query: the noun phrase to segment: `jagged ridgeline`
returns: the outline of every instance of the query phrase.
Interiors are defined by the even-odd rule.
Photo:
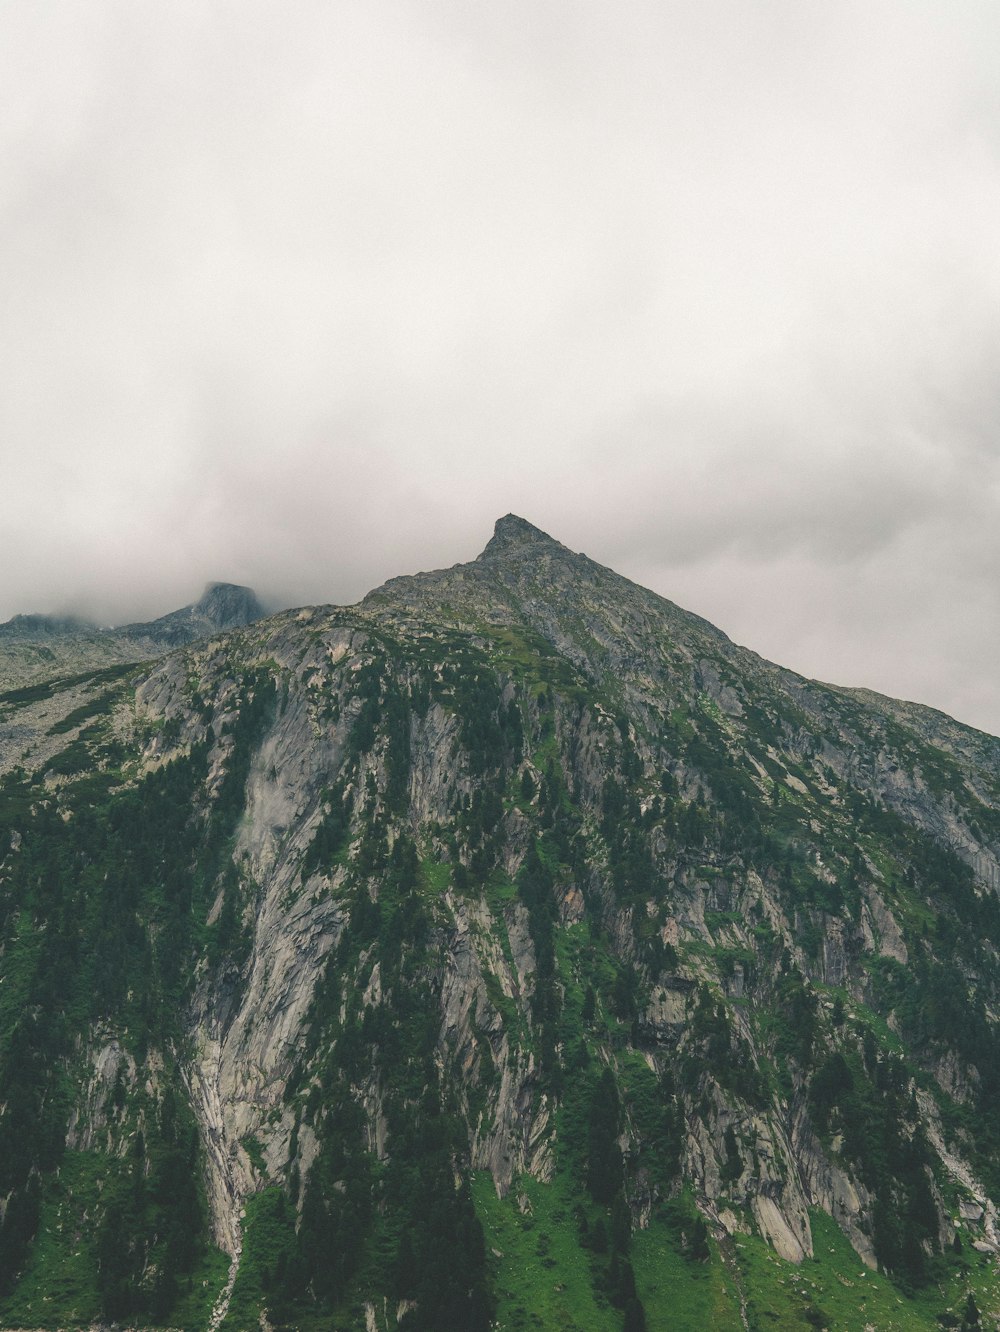
[[[19,685],[0,697],[0,1325],[59,1329],[100,1322],[181,1328],[444,1329],[928,1328],[990,1326],[1000,1310],[996,1198],[1000,1196],[1000,742],[927,709],[806,681],[736,646],[711,626],[508,516],[476,562],[390,582],[354,607],[290,611],[141,663]]]

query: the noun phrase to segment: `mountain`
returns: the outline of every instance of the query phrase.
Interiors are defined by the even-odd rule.
[[[154,658],[175,647],[262,619],[266,612],[251,588],[226,583],[209,583],[198,601],[155,620],[107,628],[79,617],[21,613],[0,625],[0,688],[18,686],[122,663]]]
[[[920,706],[806,680],[736,645],[711,625],[508,515],[476,561],[390,581],[354,606],[293,610],[185,644],[154,661],[14,687],[0,698],[0,1199],[0,1326],[56,1328],[113,1321],[131,1326],[462,1329],[923,1328],[993,1325],[1000,1316],[1000,1033],[1000,741]]]
[[[264,617],[266,612],[251,588],[225,583],[209,583],[198,602],[150,622],[126,625],[112,631],[116,637],[141,641],[146,640],[172,647],[186,644],[201,638],[211,637],[221,631],[246,625]]]
[[[40,614],[19,614],[0,625],[0,639],[6,642],[43,640],[55,637],[73,637],[95,631],[99,627],[78,617]]]

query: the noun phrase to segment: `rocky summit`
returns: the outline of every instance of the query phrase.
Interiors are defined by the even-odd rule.
[[[508,515],[474,562],[392,580],[352,607],[314,607],[265,618],[247,590],[211,588],[197,606],[120,637],[137,651],[59,674],[59,643],[82,633],[75,624],[48,626],[48,674],[9,655],[0,732],[0,1326],[49,1329],[101,1325],[206,1329],[626,1329],[922,1329],[996,1326],[1000,1313],[1000,742],[924,707],[806,680],[739,647],[711,625]]]

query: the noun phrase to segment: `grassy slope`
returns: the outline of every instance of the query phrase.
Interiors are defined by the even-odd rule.
[[[573,1213],[573,1198],[562,1177],[549,1186],[527,1177],[503,1199],[498,1198],[490,1176],[477,1175],[473,1191],[477,1211],[483,1223],[487,1247],[495,1258],[495,1284],[498,1297],[497,1326],[501,1331],[538,1328],[562,1329],[566,1332],[617,1332],[622,1318],[595,1290],[589,1257],[579,1244]],[[520,1198],[527,1209],[523,1214],[516,1199]]]
[[[942,1327],[937,1316],[949,1311],[960,1318],[970,1288],[985,1319],[1000,1317],[1000,1276],[994,1263],[966,1250],[965,1260],[942,1260],[940,1280],[909,1296],[881,1274],[867,1271],[836,1224],[823,1212],[812,1213],[815,1257],[798,1266],[782,1260],[757,1235],[737,1235],[725,1254],[713,1243],[711,1260],[700,1264],[685,1257],[673,1229],[661,1218],[633,1236],[631,1257],[649,1332],[737,1332],[744,1326],[739,1307],[744,1291],[750,1332],[821,1327],[842,1332],[863,1332],[867,1325],[879,1332],[931,1332]],[[623,1314],[609,1304],[600,1289],[600,1273],[591,1255],[581,1247],[574,1217],[575,1197],[566,1179],[558,1175],[551,1185],[523,1178],[507,1197],[499,1200],[488,1174],[475,1179],[474,1198],[495,1260],[498,1332],[516,1332],[520,1329],[557,1329],[562,1332],[618,1332]]]
[[[57,1175],[47,1183],[37,1237],[30,1250],[26,1267],[12,1295],[0,1304],[0,1326],[32,1328],[86,1327],[100,1319],[100,1300],[97,1282],[96,1236],[92,1222],[110,1162],[103,1153],[67,1151]],[[227,1278],[228,1258],[212,1248],[192,1275],[189,1289],[186,1280],[172,1320],[176,1328],[205,1329],[213,1303]]]

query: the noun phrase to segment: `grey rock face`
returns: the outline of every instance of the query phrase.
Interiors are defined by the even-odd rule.
[[[152,621],[126,625],[107,632],[117,638],[131,639],[139,642],[146,641],[171,647],[182,645],[228,629],[242,627],[264,617],[265,611],[251,588],[224,583],[209,583],[198,602]]]

